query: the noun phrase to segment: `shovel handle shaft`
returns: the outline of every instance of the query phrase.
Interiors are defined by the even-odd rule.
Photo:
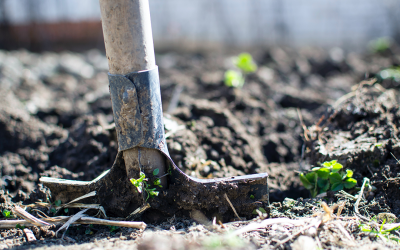
[[[103,33],[106,51],[109,67],[109,73],[116,74],[125,75],[129,73],[153,69],[155,66],[155,59],[149,5],[148,0],[99,0],[101,12]]]

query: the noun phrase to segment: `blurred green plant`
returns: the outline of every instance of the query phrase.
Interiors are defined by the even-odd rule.
[[[396,242],[398,243],[400,242],[400,238],[392,233],[400,229],[400,226],[395,227],[388,229],[383,229],[386,221],[385,219],[382,224],[381,224],[379,228],[376,228],[373,226],[377,224],[375,223],[365,224],[360,224],[359,227],[360,228],[362,232],[367,232],[373,235],[378,238],[385,239],[383,240],[389,241],[391,240]],[[376,218],[374,217],[371,221],[371,222],[375,221],[376,222]],[[370,225],[370,224],[374,224],[374,225]]]
[[[300,180],[306,189],[310,190],[311,196],[315,197],[319,194],[329,191],[337,191],[345,189],[350,189],[356,186],[357,182],[358,181],[351,177],[353,176],[353,171],[348,169],[344,171],[342,164],[338,163],[336,159],[328,162],[324,162],[320,167],[316,167],[312,169],[307,173],[300,173]]]
[[[381,70],[378,74],[378,78],[379,78],[382,80],[387,80],[385,79],[393,80],[397,82],[400,82],[400,67],[398,66],[394,66],[389,68]]]
[[[227,70],[225,73],[225,79],[224,81],[226,86],[231,87],[240,88],[244,85],[245,79],[245,77],[247,74],[255,72],[257,69],[257,65],[254,61],[252,57],[249,53],[242,53],[235,57],[233,59],[233,63],[236,68],[237,69],[231,70]]]
[[[2,215],[6,218],[12,218],[12,214],[11,211],[5,209],[2,211]]]
[[[380,53],[385,51],[389,49],[392,44],[392,39],[388,37],[380,37],[369,42],[368,45],[369,49],[373,52],[376,53]]]

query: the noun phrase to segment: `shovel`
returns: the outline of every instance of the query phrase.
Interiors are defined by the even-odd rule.
[[[90,182],[41,177],[40,181],[50,189],[54,200],[60,200],[65,203],[96,190],[96,196],[88,198],[87,202],[101,204],[108,214],[120,217],[125,217],[145,206],[151,208],[145,213],[160,218],[199,209],[206,215],[218,214],[227,219],[232,218],[234,213],[243,216],[249,216],[257,208],[265,206],[268,201],[267,173],[215,179],[199,179],[188,176],[177,167],[170,157],[165,140],[158,70],[155,61],[150,15],[148,0],[100,0],[102,23],[106,51],[109,67],[109,84],[118,143],[118,153],[112,168]]]

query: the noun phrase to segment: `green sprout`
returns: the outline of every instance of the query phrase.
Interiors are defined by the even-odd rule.
[[[252,56],[250,54],[246,53],[242,53],[236,57],[233,58],[233,63],[237,69],[233,70],[227,70],[225,73],[225,79],[224,81],[226,86],[231,87],[240,88],[244,85],[245,79],[246,74],[252,73],[256,71],[257,69],[257,65],[253,60]]]
[[[11,211],[4,209],[2,212],[3,216],[6,218],[11,218],[12,217],[11,212]]]
[[[109,232],[111,233],[115,233],[115,231],[116,231],[120,228],[117,226],[109,226]]]
[[[388,80],[393,80],[397,82],[400,82],[400,67],[398,66],[395,66],[381,70],[378,74],[378,78],[382,79],[383,80],[390,79]]]
[[[388,241],[391,240],[392,240],[398,243],[400,242],[400,238],[392,234],[391,233],[399,229],[400,229],[400,226],[395,227],[388,229],[383,229],[383,228],[386,221],[385,219],[379,228],[376,228],[368,224],[360,224],[359,226],[362,232],[367,232],[375,236],[375,237],[383,239]],[[376,218],[374,218],[370,221],[375,220],[376,220]]]
[[[253,60],[252,56],[248,53],[241,53],[238,57],[234,58],[234,63],[236,67],[237,67],[245,73],[251,73],[256,71],[257,69],[257,65]]]
[[[386,37],[382,37],[380,38],[375,39],[371,41],[370,41],[368,45],[371,51],[375,53],[383,52],[389,49],[392,44],[392,40],[390,38]]]
[[[229,70],[225,72],[225,85],[229,87],[241,88],[244,84],[244,78],[241,72],[240,72],[233,70]]]
[[[309,189],[312,197],[316,197],[317,195],[329,191],[327,190],[336,191],[342,190],[345,188],[350,189],[357,185],[357,181],[352,177],[354,172],[350,170],[342,171],[343,166],[335,160],[328,162],[324,162],[321,167],[317,167],[313,168],[309,173],[300,173],[300,180],[305,188]]]
[[[141,172],[140,173],[140,178],[138,179],[131,178],[130,180],[132,184],[136,187],[139,193],[142,193],[143,189],[147,194],[146,202],[149,198],[151,198],[159,195],[159,191],[156,191],[156,188],[150,188],[149,183],[148,185],[148,180],[146,177],[145,173]],[[153,183],[153,185],[161,187],[163,187],[160,185],[161,181],[157,178]],[[153,175],[155,175],[159,173],[159,171],[160,170],[156,169],[153,171]]]

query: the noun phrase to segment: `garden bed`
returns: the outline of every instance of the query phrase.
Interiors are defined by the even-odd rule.
[[[316,247],[353,248],[393,247],[396,242],[361,230],[360,224],[369,224],[354,213],[355,200],[330,191],[314,199],[300,182],[299,173],[326,161],[337,160],[347,169],[353,170],[359,188],[365,176],[376,189],[370,190],[359,204],[360,215],[370,218],[386,212],[400,216],[398,193],[400,185],[398,174],[399,164],[395,157],[400,158],[398,81],[391,79],[382,80],[381,70],[400,63],[397,48],[393,47],[383,52],[361,55],[335,50],[306,49],[298,50],[273,48],[252,53],[258,65],[256,73],[248,75],[243,88],[231,88],[224,85],[224,73],[229,67],[230,55],[214,53],[180,54],[172,53],[157,55],[168,148],[174,162],[188,175],[203,178],[211,178],[268,172],[271,204],[265,214],[248,214],[245,222],[221,221],[225,225],[212,224],[213,218],[177,217],[166,218],[160,223],[148,224],[146,230],[119,228],[115,230],[105,226],[71,226],[64,241],[54,234],[58,227],[32,229],[38,240],[32,243],[27,242],[21,229],[1,230],[0,249],[11,247],[18,249],[71,245],[65,248],[91,248],[120,249],[135,246],[139,249],[150,249],[162,244],[168,249],[200,249],[214,246],[229,249],[274,248],[297,249],[313,243]],[[107,60],[100,52],[94,50],[79,54],[67,52],[35,54],[24,51],[0,52],[0,159],[1,175],[0,210],[10,210],[13,204],[28,205],[40,200],[46,201],[49,192],[37,182],[43,176],[89,181],[111,167],[117,153],[117,144],[108,89]],[[341,215],[316,226],[311,225],[320,212],[326,215],[331,211],[321,208],[322,201],[328,202],[328,206],[341,205]],[[304,219],[303,227],[291,221],[261,226],[258,230],[240,232],[246,225],[263,221],[267,218]],[[363,81],[373,77],[377,77],[378,81]],[[356,190],[347,190],[351,196],[356,194]],[[74,214],[72,209],[64,214]]]

